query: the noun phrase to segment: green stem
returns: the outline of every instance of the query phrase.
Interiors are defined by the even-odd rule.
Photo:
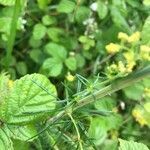
[[[97,99],[99,99],[105,96],[113,93],[119,90],[129,86],[142,79],[145,77],[149,76],[150,74],[150,65],[146,67],[145,68],[138,71],[127,76],[123,78],[117,79],[113,81],[112,82],[111,84],[100,90],[93,93],[93,94],[86,97],[78,101],[78,102],[74,109],[75,110],[80,108],[95,101],[96,100],[92,98],[95,97]]]
[[[21,5],[20,0],[16,0],[15,3],[14,10],[11,23],[10,32],[7,45],[6,60],[6,67],[8,68],[11,62],[11,57],[13,49],[13,47],[16,35],[17,24],[21,9]]]
[[[68,113],[68,115],[70,118],[75,128],[77,135],[79,144],[80,150],[83,150],[83,146],[82,145],[79,131],[75,121],[70,113]]]
[[[101,98],[109,94],[111,94],[119,90],[129,86],[135,83],[136,82],[141,80],[146,77],[150,76],[150,65],[146,67],[131,74],[123,78],[115,79],[117,80],[112,81],[112,83],[104,88],[103,88],[98,91],[92,93],[94,94],[84,97],[86,98],[83,98],[76,103],[77,104],[72,106],[68,106],[73,109],[71,110],[74,111],[80,108],[93,102],[95,102],[95,99],[93,97],[97,98],[96,99],[96,100]],[[52,124],[56,121],[60,120],[63,117],[69,114],[67,112],[66,110],[63,110],[60,112],[55,116],[51,118],[47,121],[47,127],[51,124]]]

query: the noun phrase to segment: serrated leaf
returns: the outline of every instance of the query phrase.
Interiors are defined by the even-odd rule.
[[[150,46],[150,15],[145,21],[142,31],[142,36],[141,34],[142,42],[142,43]]]
[[[7,97],[3,103],[0,107],[0,117],[3,121],[3,122],[11,124],[27,124],[35,120],[37,120],[41,118],[39,117],[45,116],[51,113],[52,113],[55,108],[56,96],[57,95],[56,90],[53,84],[51,84],[49,80],[43,75],[37,74],[33,74],[31,75],[27,75],[15,81]]]
[[[141,143],[134,142],[132,141],[128,141],[120,139],[119,138],[120,147],[119,145],[119,150],[149,150],[147,146]]]
[[[0,130],[0,149],[3,150],[14,150],[12,142],[9,136],[10,135],[8,135],[6,130],[8,130],[4,127],[1,127]]]
[[[61,0],[61,1],[58,6],[57,9],[58,12],[65,13],[70,13],[74,10],[75,6],[75,3],[69,0]]]
[[[38,137],[32,138],[33,137],[36,135],[37,135],[37,133],[36,129],[33,125],[21,126],[17,126],[9,125],[9,127],[8,127],[10,131],[11,136],[14,140],[15,139],[23,141],[27,141],[27,140],[31,141],[35,139],[36,138]]]
[[[57,60],[64,61],[66,59],[67,53],[66,49],[61,45],[54,43],[48,43],[45,47],[45,52],[53,57],[59,59]]]
[[[11,6],[15,4],[15,0],[0,0],[0,4],[3,5],[7,6]]]
[[[61,74],[61,73],[63,66],[62,62],[58,59],[56,58],[49,58],[45,60],[43,64],[42,69],[46,71],[46,74],[49,76],[47,77],[53,76],[51,77],[55,77]]]

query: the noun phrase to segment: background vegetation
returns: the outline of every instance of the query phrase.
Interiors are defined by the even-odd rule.
[[[0,0],[0,69],[1,73],[0,78],[0,149],[4,149],[27,150],[33,149],[42,150],[47,150],[52,149],[56,150],[79,149],[91,150],[95,149],[110,150],[115,150],[119,148],[121,150],[129,150],[133,148],[135,150],[147,150],[150,145],[150,136],[149,132],[150,122],[150,78],[146,77],[141,81],[115,93],[107,93],[105,97],[95,96],[94,93],[101,89],[104,90],[106,86],[110,84],[119,89],[129,82],[128,76],[136,71],[149,66],[150,56],[150,0],[36,0],[29,1],[21,0]],[[83,107],[81,101],[88,97],[90,104]],[[125,78],[124,82],[115,82]],[[62,112],[61,116],[56,117],[59,112]],[[126,141],[135,141],[141,143],[128,142]],[[136,75],[131,79],[137,79]],[[40,73],[41,75],[32,73]],[[19,108],[23,105],[22,109]],[[15,80],[21,77],[19,80]]]

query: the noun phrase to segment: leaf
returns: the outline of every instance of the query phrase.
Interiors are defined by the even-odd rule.
[[[17,71],[20,75],[24,75],[27,74],[27,66],[25,62],[21,61],[17,63],[16,67]]]
[[[12,142],[6,130],[8,130],[4,127],[1,127],[0,130],[0,149],[3,150],[14,150]]]
[[[9,17],[1,17],[0,20],[0,32],[7,33],[9,33],[11,21],[12,19]]]
[[[45,9],[47,6],[52,0],[37,0],[39,8],[41,9]]]
[[[1,73],[0,76],[0,105],[2,105],[6,98],[7,93],[9,92],[9,87],[10,86],[9,82],[10,84],[9,80],[9,76],[5,73]]]
[[[59,45],[55,43],[48,43],[45,47],[45,52],[53,57],[57,58],[59,60],[64,61],[66,59],[67,53],[66,49],[61,45]]]
[[[141,40],[142,38],[142,43],[150,46],[150,15],[146,20],[143,27],[142,31]]]
[[[85,61],[84,57],[80,54],[76,54],[75,56],[77,64],[77,67],[81,68],[85,65]]]
[[[65,62],[66,65],[70,70],[75,71],[77,67],[77,63],[75,57],[70,57],[66,59]]]
[[[64,33],[62,29],[54,27],[50,27],[52,28],[48,28],[47,32],[48,36],[52,41],[56,42],[60,41],[60,36]]]
[[[57,11],[63,13],[70,13],[74,10],[75,6],[75,3],[69,0],[60,0],[62,1],[58,4]]]
[[[79,6],[76,11],[75,16],[75,18],[78,23],[84,23],[82,22],[89,18],[90,14],[90,12],[91,12],[89,8],[83,6]]]
[[[15,4],[15,0],[0,0],[0,4],[3,5],[7,6],[11,6]]]
[[[110,7],[111,11],[111,14],[113,22],[120,28],[124,27],[126,29],[124,30],[130,31],[130,29],[128,23],[127,24],[126,20],[122,15],[118,8],[114,6],[112,6]]]
[[[45,116],[51,113],[52,113],[55,108],[56,96],[57,95],[56,90],[53,84],[51,84],[49,80],[43,75],[37,74],[33,74],[31,75],[27,75],[15,81],[7,97],[3,103],[0,107],[0,117],[3,122],[11,124],[27,124],[35,120],[35,121],[39,120],[42,116]]]
[[[35,40],[39,40],[43,38],[45,36],[46,32],[46,30],[47,30],[45,26],[40,23],[39,23],[35,25],[33,31],[33,37]]]
[[[18,126],[14,125],[16,126],[10,125],[8,126],[10,127],[8,127],[10,131],[10,133],[12,138],[15,139],[23,141],[27,141],[27,140],[32,141],[36,138],[38,137],[32,138],[33,137],[36,135],[37,135],[37,133],[36,128],[32,125],[22,126]]]
[[[48,26],[56,23],[57,19],[56,21],[56,18],[48,15],[46,15],[42,17],[42,23],[46,26]]]
[[[138,84],[135,84],[131,86],[130,86],[127,88],[123,89],[123,90],[125,94],[129,99],[136,100],[141,100],[142,99],[143,91],[144,93],[144,88],[140,83],[136,83]]]
[[[98,118],[92,118],[89,129],[88,134],[89,132],[89,138],[91,138],[96,145],[101,145],[99,144],[103,143],[107,136],[107,129],[105,127],[105,122],[104,122]]]
[[[95,102],[95,108],[102,111],[112,111],[112,110],[115,106],[116,103],[115,100],[110,97],[105,97]]]
[[[106,16],[108,12],[108,9],[106,4],[102,1],[98,1],[98,10],[97,8],[98,15],[100,19],[104,19]]]
[[[61,73],[63,66],[62,62],[56,58],[49,58],[45,60],[43,64],[42,69],[46,71],[46,74],[49,76],[47,77],[53,76],[51,77],[55,77],[61,74]]]
[[[41,64],[43,59],[44,59],[44,57],[42,51],[39,49],[34,49],[30,51],[29,54],[31,59],[38,64]]]
[[[149,150],[147,146],[141,143],[134,142],[132,141],[128,141],[120,139],[119,138],[120,147],[119,145],[119,150]]]

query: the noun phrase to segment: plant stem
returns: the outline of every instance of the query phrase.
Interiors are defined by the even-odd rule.
[[[75,128],[77,135],[79,144],[80,150],[83,150],[83,146],[82,145],[79,131],[75,121],[70,113],[68,113],[68,115],[70,118]]]
[[[95,101],[96,100],[92,98],[95,97],[97,99],[99,99],[105,96],[113,93],[119,90],[129,86],[140,80],[149,75],[150,75],[150,65],[146,67],[145,68],[138,71],[127,76],[126,77],[117,79],[113,81],[112,82],[111,84],[98,91],[93,93],[93,94],[86,97],[78,101],[78,102],[74,109],[75,110],[82,107]]]
[[[136,82],[141,80],[146,77],[150,76],[150,65],[146,67],[131,74],[123,78],[120,78],[113,81],[112,82],[111,84],[107,86],[102,89],[98,90],[100,91],[93,92],[93,94],[85,97],[86,98],[83,98],[76,103],[76,105],[73,105],[73,109],[71,104],[70,109],[71,107],[73,112],[74,111],[80,108],[93,102],[95,102],[95,99],[92,98],[95,97],[96,99],[96,100],[101,98],[109,94],[111,94],[119,90],[129,86],[135,83]],[[55,116],[51,118],[47,121],[47,124],[50,124],[46,126],[48,127],[51,123],[52,124],[56,121],[57,121],[68,114],[66,110],[63,110],[60,112]]]
[[[11,57],[13,49],[13,47],[16,35],[17,23],[20,13],[21,9],[21,4],[20,0],[16,0],[15,3],[14,10],[11,23],[10,32],[7,45],[6,60],[6,68],[8,69],[9,66],[11,62]]]

